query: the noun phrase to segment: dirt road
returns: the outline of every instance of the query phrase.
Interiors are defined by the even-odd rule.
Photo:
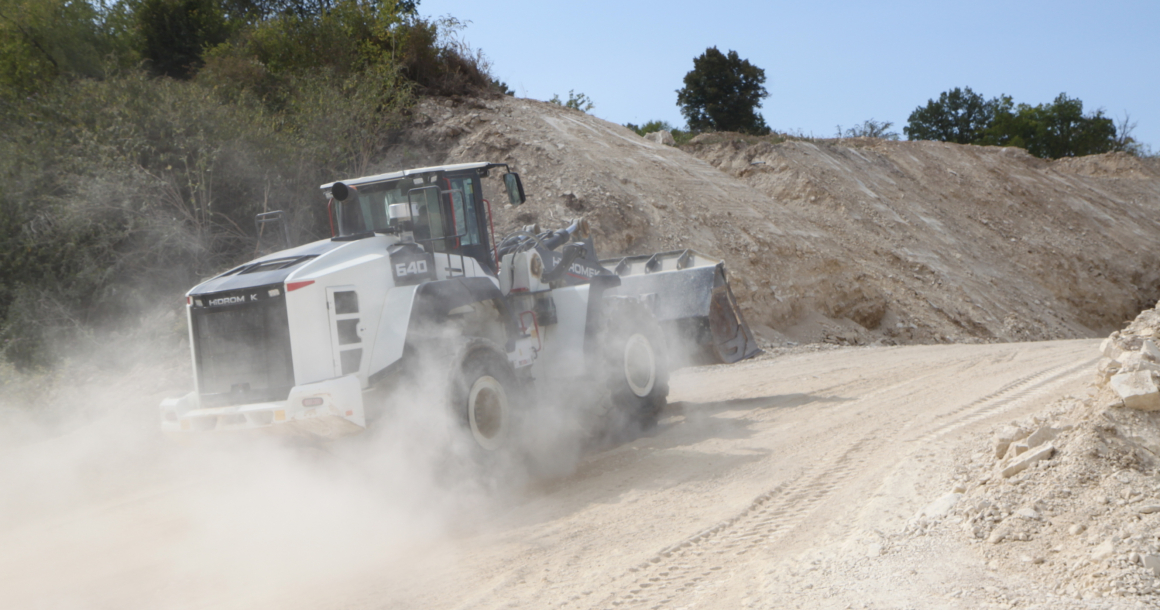
[[[629,442],[582,455],[569,474],[520,486],[519,492],[467,483],[445,469],[419,473],[380,452],[376,468],[335,469],[334,464],[263,451],[220,453],[176,449],[154,440],[144,423],[109,446],[107,435],[136,421],[128,416],[86,426],[66,436],[0,452],[6,501],[0,503],[0,607],[11,608],[744,608],[971,608],[993,603],[1035,607],[1087,607],[1038,589],[1034,564],[1021,571],[989,569],[985,542],[973,543],[951,526],[917,535],[907,531],[907,521],[957,484],[952,458],[994,425],[1032,412],[1060,394],[1081,394],[1092,377],[1098,341],[832,349],[790,352],[735,365],[685,371],[674,377],[670,404],[656,429]]]

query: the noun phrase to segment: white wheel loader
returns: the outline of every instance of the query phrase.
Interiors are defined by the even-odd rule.
[[[496,451],[511,441],[512,418],[534,386],[557,383],[583,388],[635,416],[649,418],[662,408],[668,392],[668,372],[677,351],[692,353],[696,362],[733,362],[759,352],[726,281],[723,264],[689,250],[598,260],[586,222],[578,219],[565,229],[541,232],[530,226],[497,242],[481,179],[500,167],[508,201],[517,206],[526,200],[521,179],[503,164],[481,162],[406,170],[322,185],[331,218],[332,238],[277,252],[236,267],[191,289],[186,300],[196,390],[182,397],[161,402],[161,429],[176,436],[257,430],[331,439],[362,431],[385,411],[378,394],[417,375],[421,366],[437,368],[440,387],[426,389],[431,403],[420,408],[450,408],[482,451]],[[266,214],[257,222],[285,221],[284,216]]]

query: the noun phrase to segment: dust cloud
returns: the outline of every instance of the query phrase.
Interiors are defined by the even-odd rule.
[[[260,435],[200,435],[185,444],[161,436],[156,408],[160,397],[181,395],[189,385],[186,347],[175,354],[162,350],[124,372],[98,374],[60,394],[55,405],[6,403],[0,428],[0,607],[66,608],[316,607],[326,590],[348,579],[377,582],[388,600],[392,590],[416,586],[416,574],[444,575],[454,572],[456,539],[503,527],[506,510],[525,500],[535,482],[572,473],[586,452],[608,439],[607,430],[592,427],[607,408],[576,398],[593,390],[577,388],[538,393],[518,423],[513,450],[482,458],[458,420],[438,402],[447,376],[428,370],[390,395],[387,415],[363,434],[326,444]]]

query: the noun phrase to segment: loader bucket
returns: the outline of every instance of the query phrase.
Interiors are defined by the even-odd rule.
[[[690,250],[677,251],[604,260],[601,264],[621,277],[621,286],[604,292],[610,296],[632,296],[640,298],[650,305],[659,322],[666,331],[674,366],[734,362],[759,354],[754,336],[745,322],[727,281],[723,263]]]

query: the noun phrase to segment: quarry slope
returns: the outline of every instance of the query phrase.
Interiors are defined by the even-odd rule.
[[[425,101],[418,109],[415,125],[390,152],[389,167],[486,159],[511,162],[523,177],[530,201],[520,208],[497,208],[497,233],[534,222],[551,229],[583,214],[593,222],[602,256],[691,248],[725,259],[746,316],[759,335],[770,342],[912,343],[1075,338],[1105,335],[1157,300],[1160,191],[1160,169],[1156,161],[1115,154],[1050,162],[1032,157],[1021,150],[927,142],[894,142],[865,139],[773,142],[737,134],[706,134],[679,150],[644,139],[623,127],[577,111],[532,100],[506,97],[492,100]]]
[[[188,359],[155,358],[120,376],[100,369],[44,381],[26,394],[51,396],[61,420],[37,416],[9,386],[0,401],[0,576],[0,607],[123,608],[787,608],[1152,608],[1160,601],[1160,412],[1130,412],[1106,387],[1114,370],[1159,370],[1160,310],[1151,310],[1110,339],[968,345],[787,346],[734,365],[684,369],[673,376],[671,400],[655,428],[629,437],[599,440],[574,430],[580,449],[555,444],[553,469],[535,476],[521,469],[482,471],[441,449],[444,430],[384,424],[348,444],[325,447],[229,437],[181,447],[157,434],[157,403],[189,387]],[[499,232],[532,222],[556,227],[581,214],[591,218],[606,255],[692,247],[726,259],[748,319],[768,341],[891,342],[980,342],[1103,334],[1155,299],[1155,220],[1160,169],[1154,161],[1114,155],[1046,163],[1015,150],[857,140],[777,143],[725,133],[701,138],[682,150],[651,143],[616,125],[550,104],[506,99],[424,102],[413,126],[389,151],[389,168],[480,159],[514,162],[532,196],[524,208],[496,208]],[[417,398],[408,414],[434,411]],[[165,316],[145,326],[178,322]]]

